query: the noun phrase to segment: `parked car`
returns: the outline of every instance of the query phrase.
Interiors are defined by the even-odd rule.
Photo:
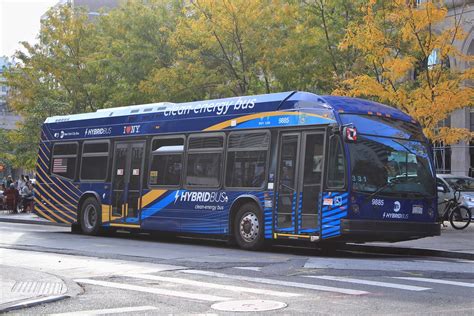
[[[438,201],[438,211],[439,213],[443,212],[445,204],[445,199],[451,199],[453,196],[455,188],[460,191],[460,200],[461,204],[465,206],[471,210],[471,212],[474,212],[474,178],[469,177],[465,176],[458,176],[450,174],[437,174]]]

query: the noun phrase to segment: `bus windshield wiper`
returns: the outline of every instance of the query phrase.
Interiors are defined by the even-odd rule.
[[[361,205],[361,206],[366,204],[368,200],[374,196],[387,188],[394,186],[397,183],[393,181],[389,181],[386,183],[381,187],[375,191],[373,192],[365,198]]]

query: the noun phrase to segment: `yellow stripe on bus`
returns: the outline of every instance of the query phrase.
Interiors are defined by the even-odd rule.
[[[40,169],[44,172],[45,176],[49,181],[49,182],[44,179],[39,173],[37,173],[38,177],[44,182],[42,183],[51,183],[55,185],[58,189],[72,200],[77,202],[79,200],[75,198],[74,198],[70,195],[65,192],[59,185],[53,182],[53,181],[40,166]],[[63,198],[66,203],[67,201]],[[57,194],[56,191],[55,193]],[[58,180],[60,180],[59,178]]]
[[[53,212],[51,212],[52,215],[60,221],[64,223],[70,223],[66,221]],[[51,221],[54,222],[59,222],[54,220],[53,219],[41,211],[39,212],[42,214]],[[36,197],[34,199],[36,203],[43,205]],[[40,210],[36,207],[36,208],[38,211]]]
[[[110,223],[110,226],[117,227],[121,227],[136,228],[140,228],[140,225],[138,224],[128,224],[114,223]]]
[[[52,203],[48,200],[47,199],[43,200],[45,201],[53,207],[53,208],[66,217],[72,220],[73,222],[77,220],[76,219],[66,213],[62,211],[58,208]],[[42,188],[40,184],[38,184],[37,187],[43,190],[41,191],[43,192],[56,202],[56,203],[60,204],[62,204],[58,201],[52,196],[43,188]]]
[[[102,204],[101,207],[101,208],[102,214],[101,212],[102,223],[110,221],[110,205],[106,205]]]
[[[39,166],[39,167],[43,172],[48,179],[49,180],[53,183],[65,194],[70,198],[74,200],[77,200],[81,197],[71,189],[71,193],[77,197],[75,198],[73,197],[62,190],[61,189],[57,184],[53,182],[51,177],[48,174],[44,168],[40,165]],[[55,178],[65,187],[67,187],[67,185],[58,177]],[[48,166],[41,157],[39,154],[39,158],[46,168],[47,165]],[[37,165],[38,167],[38,164]]]
[[[215,131],[224,129],[231,126],[233,121],[238,124],[254,119],[271,116],[288,115],[300,115],[303,113],[297,112],[282,111],[278,112],[266,112],[251,114],[233,119],[222,122],[204,129],[204,131]],[[305,116],[310,116],[328,119],[330,118],[319,115],[308,113],[304,113]]]
[[[152,190],[142,196],[142,208],[144,208],[151,203],[168,191],[169,190]]]

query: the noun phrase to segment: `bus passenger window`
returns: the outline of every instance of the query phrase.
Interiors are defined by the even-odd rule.
[[[227,153],[226,182],[226,187],[253,188],[258,188],[262,187],[265,181],[265,176],[267,160],[267,155],[270,139],[270,134],[265,132],[260,132],[256,133],[230,133]]]
[[[184,144],[184,137],[180,137],[178,138],[168,138],[154,139],[152,145],[152,154],[151,165],[149,175],[149,185],[178,186],[181,181],[182,167]]]
[[[97,142],[93,141],[91,142],[84,142],[83,147],[83,152],[81,162],[81,180],[89,180],[96,181],[100,180],[102,181],[106,180],[108,167],[109,153],[109,142]]]
[[[193,135],[189,137],[186,179],[186,184],[190,186],[211,187],[219,187],[223,152],[224,136],[215,136],[203,135],[197,136]]]
[[[329,141],[329,160],[327,182],[327,186],[331,188],[344,188],[345,184],[345,168],[343,150],[341,140],[339,136],[333,135]]]
[[[56,143],[53,149],[51,169],[51,173],[73,180],[75,178],[77,157],[78,145],[77,143]]]

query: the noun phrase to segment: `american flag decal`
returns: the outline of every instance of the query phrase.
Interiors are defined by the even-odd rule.
[[[67,159],[61,158],[55,158],[53,162],[53,173],[66,173],[67,171]]]

